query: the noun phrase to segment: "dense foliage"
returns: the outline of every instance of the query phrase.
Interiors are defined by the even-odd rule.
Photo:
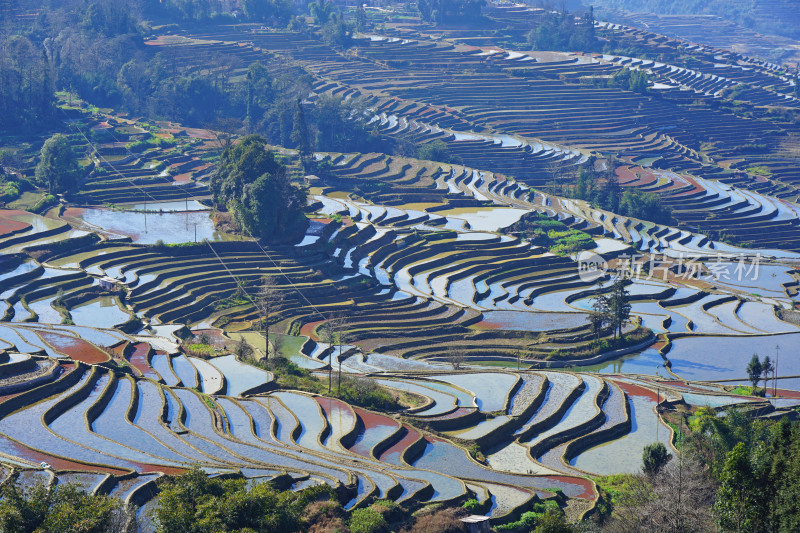
[[[594,50],[597,46],[597,41],[595,33],[593,12],[591,10],[583,16],[576,16],[571,13],[564,11],[560,13],[556,12],[546,12],[538,26],[532,29],[528,35],[528,43],[534,50],[589,51]]]
[[[197,467],[180,476],[163,478],[160,482],[161,496],[152,516],[158,533],[184,533],[275,532],[286,533],[299,532],[324,533],[387,533],[392,530],[407,533],[461,533],[464,527],[456,518],[464,513],[459,509],[434,506],[413,515],[407,510],[388,500],[379,500],[366,507],[353,510],[348,516],[337,497],[337,492],[326,485],[315,486],[298,491],[282,491],[270,483],[249,484],[242,478],[210,478]]]
[[[54,89],[51,64],[43,48],[37,46],[29,39],[21,35],[12,35],[8,37],[0,36],[0,101],[0,131],[13,129],[15,134],[37,130],[48,124],[55,116],[54,97]]]
[[[595,244],[590,235],[579,230],[569,228],[562,222],[551,218],[543,214],[534,212],[525,214],[515,223],[504,230],[504,232],[517,235],[528,240],[533,244],[545,247],[552,252],[564,254],[593,248]]]
[[[42,147],[39,162],[36,167],[35,177],[38,185],[46,188],[51,194],[71,192],[78,189],[82,176],[82,172],[75,154],[66,136],[62,134],[56,134],[48,139]]]
[[[243,138],[238,142],[227,146],[222,153],[219,166],[210,183],[215,202],[227,208],[232,214],[237,225],[247,233],[269,239],[291,235],[304,228],[307,221],[303,214],[306,203],[306,191],[291,183],[285,165],[276,158],[275,154],[267,149],[265,139],[252,134]]]
[[[476,20],[480,18],[481,8],[486,4],[485,0],[417,0],[417,6],[422,20],[442,24],[462,23]]]
[[[645,450],[643,468],[648,475],[617,475],[599,479],[602,498],[599,509],[603,515],[613,514],[603,530],[614,532],[641,530],[666,531],[709,531],[717,529],[724,532],[794,532],[800,528],[800,425],[785,418],[778,420],[755,420],[738,408],[729,409],[723,418],[710,408],[701,407],[684,422],[679,456],[671,460],[655,445]]]
[[[661,203],[661,199],[657,193],[628,189],[623,192],[615,172],[615,165],[612,160],[607,171],[598,173],[591,165],[582,167],[579,171],[575,187],[570,192],[573,197],[591,202],[594,206],[614,212],[622,215],[663,224],[670,224],[672,220],[672,211],[670,207]]]
[[[124,523],[125,518],[120,511],[121,503],[118,499],[103,495],[91,495],[80,489],[77,485],[68,484],[48,486],[41,482],[25,488],[13,482],[4,484],[0,504],[0,531],[24,533],[34,532],[49,533],[99,533],[119,531]]]
[[[646,71],[642,70],[635,70],[624,68],[623,69],[614,74],[609,82],[610,85],[642,94],[646,94],[648,90],[648,75]]]
[[[418,147],[416,155],[417,158],[423,160],[436,161],[446,163],[459,163],[461,162],[458,156],[451,154],[446,143],[440,140],[426,143]]]
[[[289,533],[307,531],[306,510],[311,504],[319,500],[329,500],[333,494],[331,489],[326,485],[312,487],[297,492],[276,490],[268,483],[254,484],[248,487],[244,478],[227,479],[211,478],[199,468],[194,468],[182,476],[165,478],[160,484],[161,493],[154,517],[159,533],[193,533],[247,531],[279,531]]]

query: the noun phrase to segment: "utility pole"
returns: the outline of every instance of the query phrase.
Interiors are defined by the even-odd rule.
[[[147,212],[147,198],[145,194],[144,199],[144,221],[145,233],[147,233],[147,218],[146,220]]]
[[[776,359],[773,371],[774,371],[773,390],[773,397],[777,396],[777,389],[778,371],[778,367],[779,351],[780,345],[776,344]]]
[[[194,242],[197,243],[197,238],[196,231],[197,223],[194,223]]]
[[[656,415],[656,442],[659,442],[659,432],[660,418],[659,414],[660,394],[660,386],[657,386],[657,403],[655,407]]]
[[[340,353],[338,359],[338,371],[337,392],[337,396],[339,396],[341,392],[341,371],[342,363],[341,350],[340,348]]]
[[[334,349],[333,343],[332,342],[330,346],[329,359],[329,383],[328,392],[329,396],[331,394],[332,386],[332,356]]]

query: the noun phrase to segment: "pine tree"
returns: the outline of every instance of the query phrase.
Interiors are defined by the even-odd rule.
[[[752,385],[753,393],[755,393],[762,374],[762,365],[757,354],[754,353],[746,368],[748,376],[748,378]]]

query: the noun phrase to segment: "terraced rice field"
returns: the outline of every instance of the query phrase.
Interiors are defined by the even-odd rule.
[[[141,520],[153,506],[153,480],[199,463],[210,474],[240,473],[253,482],[288,473],[294,490],[319,482],[338,487],[352,510],[381,497],[409,505],[477,499],[488,502],[492,524],[508,521],[556,487],[588,510],[598,494],[588,475],[635,471],[644,446],[657,440],[672,446],[671,432],[656,411],[666,403],[721,409],[743,402],[712,381],[740,381],[752,352],[779,355],[782,376],[800,375],[797,360],[800,229],[796,168],[781,157],[753,158],[736,152],[735,142],[779,142],[773,128],[710,108],[682,114],[685,93],[705,102],[740,84],[752,105],[798,107],[781,74],[747,57],[706,77],[714,51],[698,47],[698,71],[624,57],[487,50],[419,32],[401,40],[378,34],[359,42],[358,62],[308,37],[282,31],[245,34],[226,28],[195,31],[192,43],[174,47],[169,40],[149,41],[182,68],[192,69],[209,53],[251,60],[290,51],[314,79],[309,105],[327,93],[368,98],[374,130],[387,138],[419,143],[441,140],[460,162],[447,164],[382,153],[315,153],[316,160],[330,163],[331,175],[311,183],[308,232],[290,243],[261,243],[216,230],[209,206],[210,146],[195,130],[180,136],[180,151],[154,149],[142,157],[116,149],[140,128],[126,118],[96,115],[81,117],[80,126],[113,130],[114,141],[98,147],[96,165],[114,170],[113,177],[92,175],[72,205],[40,215],[0,209],[0,463],[27,485],[38,480],[73,481],[134,503]],[[621,156],[617,175],[623,188],[657,193],[673,209],[674,225],[656,224],[612,213],[555,193],[552,168],[572,168],[611,151]],[[276,351],[323,382],[330,368],[414,399],[415,408],[379,413],[331,397],[283,388],[277,375],[231,353],[239,341],[251,346],[256,360]],[[607,292],[615,274],[628,273],[633,316],[622,332],[652,330],[631,347],[584,356],[597,340],[588,320],[594,297]],[[538,213],[593,236],[593,251],[612,268],[595,279],[583,277],[578,255],[554,253],[520,235],[501,232],[529,213]],[[663,99],[577,81],[612,75],[623,67],[648,70]],[[269,315],[270,339],[264,337],[261,311],[248,299],[266,275],[275,280],[278,302]],[[777,416],[797,404],[788,391],[800,387],[797,377],[780,380],[786,396],[745,405]],[[604,30],[650,41],[653,35],[610,24]],[[324,331],[334,316],[345,317],[335,342]],[[773,174],[760,182],[746,171],[755,161]],[[526,7],[492,8],[500,18],[526,13]],[[284,151],[292,172],[301,172],[296,153]],[[722,233],[749,246],[736,247],[711,237]]]

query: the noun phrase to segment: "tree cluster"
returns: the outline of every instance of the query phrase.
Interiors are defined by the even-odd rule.
[[[611,327],[615,340],[621,335],[624,326],[630,318],[631,307],[630,300],[630,294],[626,287],[625,279],[619,278],[614,281],[609,292],[596,296],[592,301],[592,309],[589,318],[593,331],[598,338],[606,326]]]
[[[47,188],[50,194],[56,194],[72,192],[78,189],[84,173],[79,166],[77,157],[71,146],[67,137],[62,134],[55,134],[43,143],[40,154],[40,159],[35,170],[36,185]]]
[[[13,35],[8,37],[0,37],[0,130],[13,131],[17,134],[44,129],[49,125],[55,115],[52,65],[43,47],[38,46],[25,36]]]
[[[288,0],[241,0],[238,11],[230,8],[231,4],[218,0],[141,0],[142,15],[147,18],[159,21],[164,20],[196,21],[201,22],[212,20],[225,22],[240,20],[285,25],[295,12],[295,4]]]
[[[561,13],[545,12],[537,26],[530,31],[527,37],[529,44],[533,50],[582,51],[591,51],[597,49],[597,40],[595,34],[593,10],[591,10],[581,17],[563,10]]]
[[[551,252],[561,254],[567,254],[595,247],[595,243],[591,236],[585,232],[567,227],[564,223],[541,213],[529,213],[522,216],[519,221],[508,227],[503,229],[505,233],[517,235],[521,238],[527,240],[533,244],[547,248]]]
[[[773,371],[776,370],[769,356],[766,356],[762,362],[757,354],[754,353],[746,368],[748,378],[752,384],[753,393],[756,394],[758,382],[762,379],[764,380],[765,392],[769,378],[773,377]]]
[[[456,24],[475,21],[481,18],[481,8],[486,4],[485,0],[417,0],[417,7],[422,19],[427,22],[435,22],[438,24]]]
[[[14,482],[4,483],[0,505],[0,531],[9,532],[22,532],[73,533],[77,531],[88,533],[99,533],[122,530],[127,517],[121,511],[121,503],[118,499],[103,495],[91,495],[72,484],[48,485],[41,483],[25,488]]]
[[[661,199],[657,193],[640,191],[633,189],[629,189],[623,192],[615,172],[616,166],[613,160],[608,162],[608,169],[604,172],[597,172],[591,164],[581,167],[578,173],[576,184],[570,191],[573,197],[588,201],[594,206],[622,215],[663,224],[670,224],[672,220],[672,209],[668,206],[661,203]]]
[[[215,202],[229,210],[238,226],[249,234],[268,239],[280,238],[302,230],[308,222],[303,213],[306,205],[306,191],[291,183],[285,165],[277,159],[275,154],[266,148],[266,141],[262,136],[250,135],[223,149],[218,168],[210,181],[210,186]]]
[[[643,70],[635,70],[624,68],[614,74],[609,81],[609,85],[642,94],[647,94],[649,77],[647,72]]]

